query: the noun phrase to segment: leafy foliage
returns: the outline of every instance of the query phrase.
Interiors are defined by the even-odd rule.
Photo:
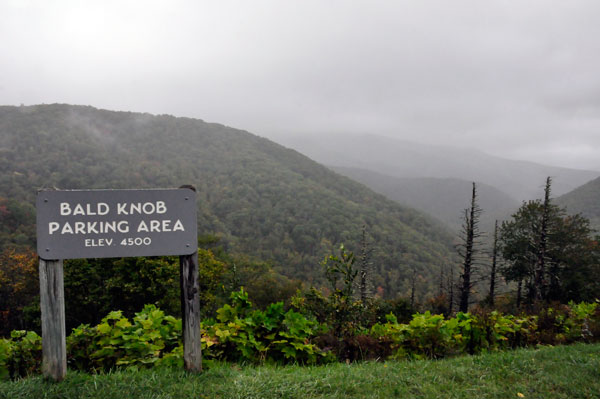
[[[591,301],[595,299],[600,289],[598,283],[600,275],[599,259],[600,251],[597,240],[592,238],[588,220],[580,216],[567,216],[562,208],[549,203],[547,217],[544,250],[541,256],[544,205],[540,200],[525,202],[513,216],[511,221],[503,222],[500,232],[500,243],[502,256],[507,262],[502,272],[507,280],[525,283],[529,302],[533,302],[536,292],[540,293],[542,299],[566,302],[570,300],[582,300]],[[540,256],[543,257],[545,268],[540,270]]]
[[[5,248],[12,248],[22,250],[33,247],[35,243],[35,209],[31,204],[21,202],[13,198],[5,198],[0,196],[0,249]]]
[[[392,344],[396,358],[437,358],[460,353],[476,353],[526,345],[536,341],[527,338],[536,331],[536,316],[515,317],[510,315],[504,317],[495,311],[490,313],[477,316],[472,314],[459,312],[455,318],[446,319],[440,315],[434,315],[428,312],[414,315],[409,324],[399,324],[393,315],[388,315],[388,322],[384,324],[378,323],[371,328],[371,334],[380,339],[391,338]]]
[[[293,310],[284,311],[283,303],[279,302],[268,306],[266,310],[254,310],[246,292],[242,290],[231,294],[232,305],[227,304],[218,310],[217,320],[207,320],[202,324],[206,334],[203,338],[204,356],[232,361],[261,362],[274,362],[285,363],[289,362],[313,364],[330,361],[331,357],[310,342],[319,326]]]
[[[439,358],[464,353],[479,353],[539,344],[560,344],[580,341],[589,342],[600,340],[600,306],[596,303],[572,303],[542,310],[538,315],[503,315],[495,311],[475,314],[459,313],[452,319],[428,312],[414,314],[409,323],[399,323],[395,315],[388,313],[386,321],[373,324],[368,330],[361,329],[341,341],[344,353],[334,353],[327,341],[322,339],[330,326],[320,324],[293,310],[286,311],[282,302],[272,304],[264,310],[254,309],[244,289],[231,294],[231,303],[219,308],[217,318],[202,321],[202,350],[206,365],[215,360],[260,364],[268,363],[281,364],[289,363],[314,364],[332,362],[337,357],[341,360],[385,359],[389,357],[399,359]],[[181,341],[181,321],[148,304],[130,320],[120,311],[111,311],[97,326],[82,325],[74,329],[67,338],[68,366],[77,370],[108,370],[116,368],[147,368],[157,366],[183,367],[183,347]],[[0,379],[15,378],[39,372],[41,357],[41,339],[36,332],[12,331],[11,339],[0,339]]]
[[[101,323],[91,329],[87,324],[74,328],[67,341],[70,367],[81,370],[108,370],[117,366],[125,366],[148,367],[162,359],[165,355],[178,350],[180,345],[181,327],[181,321],[167,315],[153,305],[146,305],[142,311],[136,314],[131,323],[120,311],[113,311],[103,318]]]
[[[32,374],[39,371],[41,364],[41,337],[33,331],[16,330],[11,332],[11,339],[0,339],[0,379],[15,378]]]
[[[8,336],[11,330],[16,329],[30,329],[34,327],[27,315],[27,308],[34,303],[39,303],[39,295],[38,270],[37,266],[38,260],[36,254],[30,250],[26,250],[18,251],[13,248],[6,248],[0,255],[0,336]]]

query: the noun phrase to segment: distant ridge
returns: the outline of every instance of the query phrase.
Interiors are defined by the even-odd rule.
[[[472,182],[451,178],[402,178],[387,176],[367,170],[350,168],[333,167],[334,170],[359,182],[395,201],[403,205],[412,207],[423,211],[445,223],[450,228],[457,232],[461,230],[464,216],[463,211],[470,205]],[[482,209],[480,227],[482,231],[489,232],[493,231],[494,221],[508,219],[513,212],[517,210],[520,204],[518,201],[492,186],[476,182],[478,203]]]
[[[599,232],[600,232],[600,178],[597,178],[583,185],[568,193],[558,197],[555,199],[555,203],[559,205],[567,208],[568,213],[573,214],[580,214],[590,219],[590,223],[593,228]]]
[[[546,177],[553,176],[553,192],[557,195],[562,195],[591,180],[600,176],[600,172],[562,168],[542,165],[531,162],[509,160],[492,156],[476,150],[427,145],[374,135],[329,136],[325,134],[318,137],[293,137],[280,140],[283,144],[295,149],[315,160],[329,166],[363,169],[394,177],[407,178],[451,178],[478,182],[492,186],[507,194],[518,201],[541,198]]]

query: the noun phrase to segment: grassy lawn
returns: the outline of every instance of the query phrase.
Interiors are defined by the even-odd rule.
[[[570,398],[600,398],[600,344],[591,345],[580,344],[571,346],[511,351],[478,356],[431,361],[409,361],[374,363],[341,364],[313,367],[286,366],[282,367],[269,366],[245,367],[224,364],[215,366],[201,375],[193,375],[177,370],[122,371],[98,375],[70,372],[64,382],[56,384],[37,376],[18,381],[0,383],[0,398],[99,398],[104,399],[153,398],[362,398]]]

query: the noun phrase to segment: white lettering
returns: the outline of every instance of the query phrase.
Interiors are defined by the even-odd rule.
[[[89,204],[86,204],[86,213],[87,215],[91,215],[95,216],[97,214],[91,210],[91,204],[87,203]]]
[[[102,203],[98,203],[97,208],[98,215],[102,216],[108,214],[110,209],[108,205],[108,204],[101,202]]]
[[[137,229],[137,232],[149,232],[149,231],[148,227],[144,221],[141,221]]]
[[[77,204],[74,209],[72,214],[75,215],[85,215],[85,212],[81,204]]]
[[[56,231],[58,231],[60,224],[57,222],[50,222],[49,225],[49,234],[51,235]]]
[[[160,232],[160,222],[157,220],[151,220],[150,223],[150,231],[153,232]]]
[[[97,222],[88,222],[87,225],[87,232],[90,234],[98,234],[98,232],[96,229]]]
[[[67,221],[63,226],[62,231],[61,229],[61,234],[73,234],[73,230],[69,223]]]
[[[120,233],[128,233],[129,231],[129,226],[127,221],[120,221],[117,227]]]
[[[116,231],[116,222],[114,221],[110,222],[105,222],[104,225],[104,229],[103,233],[108,233],[110,229],[114,234]]]
[[[87,247],[98,247],[111,246],[113,241],[113,239],[105,239],[101,238],[99,239],[85,239],[84,244]]]
[[[85,223],[83,222],[75,222],[75,234],[85,234]]]
[[[181,221],[178,219],[175,224],[173,228],[173,231],[185,231],[184,227]]]
[[[117,214],[121,214],[128,215],[128,214],[125,208],[127,204],[128,203],[118,203],[117,206]]]
[[[71,214],[71,211],[69,203],[61,203],[60,206],[60,212],[61,216],[66,216]]]
[[[144,213],[148,215],[148,214],[152,214],[155,213],[155,206],[153,203],[149,202],[145,203],[144,203],[142,207]]]
[[[167,209],[164,201],[157,201],[156,204],[156,213],[161,214],[163,214],[167,212]]]
[[[139,215],[141,212],[141,203],[136,203],[138,204],[131,203],[130,206],[130,214],[132,214],[135,212],[137,212]]]

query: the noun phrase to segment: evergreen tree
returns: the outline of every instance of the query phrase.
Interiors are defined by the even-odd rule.
[[[550,194],[551,179],[547,178],[544,199],[526,202],[512,216],[512,220],[503,222],[500,232],[500,251],[507,264],[501,271],[506,280],[518,282],[517,305],[521,303],[521,289],[524,282],[529,303],[539,300],[559,300],[565,302],[572,300],[594,300],[598,293],[600,268],[598,261],[598,240],[592,238],[589,220],[579,215],[567,216],[565,210],[551,203]]]

